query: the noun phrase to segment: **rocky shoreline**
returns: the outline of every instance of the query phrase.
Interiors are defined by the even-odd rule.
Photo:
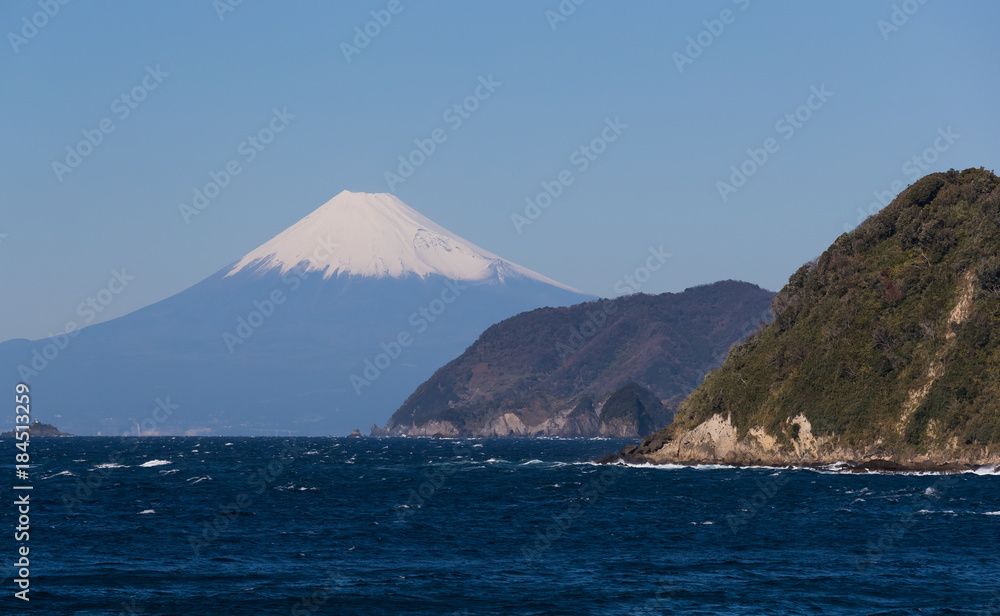
[[[956,448],[924,453],[901,453],[878,443],[863,451],[839,446],[835,438],[822,436],[817,438],[812,435],[811,427],[805,418],[796,418],[800,424],[799,437],[789,446],[780,446],[761,429],[752,429],[746,437],[738,439],[731,423],[716,416],[704,424],[688,430],[667,428],[644,438],[641,442],[594,461],[603,464],[638,464],[727,465],[737,467],[773,467],[831,469],[850,472],[916,472],[957,473],[997,467],[1000,463],[1000,453],[987,448],[965,449]]]
[[[851,460],[840,460],[829,462],[770,463],[760,459],[741,461],[723,461],[708,459],[701,460],[653,461],[641,455],[636,456],[626,453],[632,448],[625,448],[619,452],[599,458],[593,461],[599,464],[649,464],[654,465],[681,464],[687,466],[721,465],[736,468],[752,467],[773,468],[831,470],[850,473],[930,473],[951,474],[975,471],[982,469],[994,469],[998,465],[988,464],[945,463],[941,464],[926,462],[897,462],[891,459]]]

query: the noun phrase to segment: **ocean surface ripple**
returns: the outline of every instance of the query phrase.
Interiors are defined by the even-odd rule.
[[[993,473],[946,475],[855,474],[801,469],[599,466],[587,461],[623,447],[623,441],[321,438],[79,438],[32,441],[31,603],[23,613],[93,615],[124,614],[568,615],[690,614],[717,615],[869,614],[874,615],[1000,614],[1000,479]],[[2,610],[26,608],[14,598],[13,570],[7,566]],[[4,521],[13,533],[13,507],[4,507]]]

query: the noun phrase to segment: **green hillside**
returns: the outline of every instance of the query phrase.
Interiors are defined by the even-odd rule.
[[[990,170],[972,169],[927,175],[899,195],[890,205],[835,241],[818,259],[801,267],[772,301],[776,321],[731,350],[725,363],[707,377],[677,409],[674,425],[647,441],[640,455],[653,456],[652,441],[671,444],[654,457],[789,461],[801,458],[832,461],[844,457],[943,462],[950,460],[982,461],[997,458],[1000,432],[1000,181]],[[731,422],[736,441],[723,429],[705,422]],[[809,435],[799,434],[808,425]]]

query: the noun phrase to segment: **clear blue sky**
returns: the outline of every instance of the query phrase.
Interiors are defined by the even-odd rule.
[[[68,2],[53,17],[41,16],[38,1],[17,0],[0,4],[3,159],[0,172],[0,339],[44,336],[79,318],[76,306],[108,286],[112,270],[124,267],[133,280],[100,315],[100,320],[124,314],[187,288],[257,246],[343,190],[388,192],[385,174],[438,127],[446,139],[393,193],[432,219],[485,248],[588,293],[613,296],[615,283],[644,263],[651,245],[674,255],[642,288],[650,293],[676,290],[731,277],[778,289],[800,264],[818,255],[874,201],[873,193],[913,179],[903,165],[928,151],[931,170],[998,165],[1000,43],[996,34],[1000,4],[984,1],[732,2],[586,1],[553,29],[545,11],[558,11],[558,0],[486,2],[400,1],[400,10],[348,63],[342,48],[390,1],[277,3],[247,0],[221,18],[212,0],[129,3]],[[234,159],[242,172],[187,225],[177,207]],[[510,218],[565,169],[573,182],[520,234]],[[717,184],[770,138],[777,147],[742,187],[722,198]],[[584,170],[570,161],[573,151],[599,137],[609,117],[629,126]],[[251,162],[238,149],[246,138],[268,126],[276,107],[296,116]],[[52,167],[107,117],[112,130],[70,173]],[[458,127],[443,114],[490,76],[499,84]],[[698,36],[709,43],[689,64],[679,57]],[[776,122],[797,109],[806,120],[796,128]],[[959,138],[937,139],[949,126]],[[833,93],[810,99],[812,87]]]

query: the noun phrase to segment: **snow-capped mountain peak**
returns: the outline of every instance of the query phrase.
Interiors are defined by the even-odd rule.
[[[483,249],[438,225],[392,195],[385,193],[353,193],[345,190],[277,236],[246,255],[233,266],[227,277],[246,270],[257,271],[279,268],[282,274],[302,263],[307,271],[322,271],[325,278],[342,275],[382,278],[393,277],[441,275],[455,280],[482,281],[492,278],[529,278],[575,292],[576,290],[508,261]]]

